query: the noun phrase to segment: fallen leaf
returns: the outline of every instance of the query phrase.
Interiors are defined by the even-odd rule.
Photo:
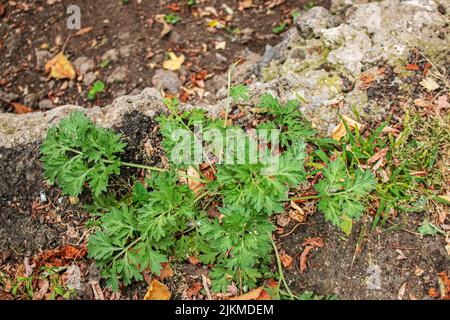
[[[226,46],[226,41],[221,41],[219,42],[215,42],[215,49],[218,50],[225,50]]]
[[[437,288],[430,288],[428,291],[428,295],[433,298],[439,298],[440,296],[439,292],[435,289]]]
[[[243,11],[243,10],[253,7],[255,7],[254,3],[253,5],[253,0],[243,0],[239,2],[238,9],[239,11]]]
[[[179,4],[175,2],[174,2],[169,4],[168,3],[167,8],[170,10],[175,12],[179,12],[181,10]]]
[[[290,222],[290,218],[288,216],[282,215],[277,215],[276,217],[277,221],[277,224],[282,227],[286,227]]]
[[[450,102],[449,104],[447,95],[442,95],[437,98],[437,103],[436,110],[438,114],[439,114],[441,110],[450,109]]]
[[[68,244],[67,244],[63,247],[62,252],[62,257],[63,255],[64,259],[71,260],[79,259],[85,257],[87,253],[86,247],[82,247],[79,249],[75,247]]]
[[[196,265],[200,263],[199,259],[197,257],[191,256],[188,259],[189,263],[193,264],[191,265]]]
[[[232,297],[228,300],[259,300],[259,299],[262,294],[264,290],[263,287],[260,287],[242,295],[237,297]]]
[[[300,257],[300,273],[303,273],[307,268],[307,257],[309,253],[314,247],[312,246],[306,246]]]
[[[35,292],[32,299],[35,300],[43,300],[50,286],[49,281],[46,279],[41,279],[38,281],[39,289],[40,287],[39,291]]]
[[[285,3],[285,0],[271,0],[267,2],[266,1],[265,6],[269,9],[271,9],[281,4]]]
[[[342,120],[344,120],[349,128],[349,129],[353,129],[358,128],[358,130],[361,130],[362,126],[363,125],[354,120],[342,114],[342,118],[338,126],[333,130],[332,134],[332,138],[337,141],[338,141],[347,134],[346,128],[344,123]]]
[[[167,34],[171,32],[172,28],[172,26],[165,21],[165,15],[161,14],[160,15],[156,15],[155,20],[158,22],[163,24],[163,28],[160,34],[161,39],[162,38],[167,35]]]
[[[5,11],[5,8],[3,4],[0,4],[0,17],[4,15]]]
[[[171,294],[168,288],[162,283],[155,279],[153,279],[144,297],[144,300],[170,300]]]
[[[416,64],[407,64],[406,67],[407,70],[420,70],[420,67]]]
[[[450,280],[448,277],[446,272],[442,272],[437,275],[439,275],[439,279],[441,295],[441,299],[444,300],[450,300]]]
[[[93,27],[87,27],[80,29],[76,34],[76,36],[81,36],[86,34],[93,30]]]
[[[72,65],[65,55],[61,52],[45,64],[45,72],[50,73],[50,77],[57,79],[68,79],[72,80],[76,78],[76,73]]]
[[[289,211],[289,215],[292,219],[297,221],[301,223],[305,221],[306,217],[306,215],[305,213],[300,206],[299,206],[293,201],[291,201],[290,204],[290,206],[294,209]]]
[[[319,237],[314,237],[316,238],[309,238],[304,241],[302,245],[302,246],[306,246],[309,245],[314,247],[318,247],[320,248],[324,246],[324,244],[323,239]]]
[[[159,279],[162,281],[169,278],[173,277],[174,273],[172,269],[169,264],[170,263],[163,263],[162,266],[162,270],[161,268]]]
[[[422,98],[418,98],[414,100],[414,104],[419,107],[422,107],[427,108],[431,107],[432,103]]]
[[[200,291],[203,287],[202,283],[200,281],[196,281],[186,290],[186,294],[187,298],[192,299],[192,297],[197,296]]]
[[[190,166],[189,166],[187,170],[187,181],[189,188],[195,193],[193,194],[198,194],[203,187],[205,187],[203,183],[199,181],[201,178],[199,172],[194,167]]]
[[[374,80],[374,75],[370,73],[366,73],[368,74],[363,74],[360,76],[360,80],[364,83],[363,84],[367,85],[371,84]]]
[[[19,103],[11,102],[11,104],[14,108],[16,114],[23,114],[32,112],[32,109],[26,106]]]
[[[403,300],[406,290],[406,288],[407,282],[406,282],[404,283],[403,283],[399,290],[398,295],[398,300]]]
[[[280,250],[280,255],[279,253],[281,263],[283,264],[284,268],[289,269],[292,267],[293,259],[292,257],[287,254],[286,253],[284,250]]]
[[[429,77],[428,77],[424,79],[419,83],[426,89],[426,90],[430,92],[435,90],[439,89],[440,86],[439,85],[435,80]]]
[[[169,59],[163,62],[163,68],[168,70],[175,71],[180,69],[185,60],[185,58],[183,55],[177,56],[172,52],[169,52],[168,55],[169,55]]]
[[[385,157],[387,153],[389,150],[389,148],[385,147],[387,148],[384,148],[375,153],[372,157],[367,160],[367,164],[370,165],[374,164],[376,162],[381,159],[385,159]]]

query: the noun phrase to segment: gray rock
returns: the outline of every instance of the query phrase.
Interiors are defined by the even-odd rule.
[[[106,82],[112,84],[110,83],[119,82],[123,82],[127,76],[128,72],[127,68],[124,66],[120,66],[116,68],[107,79]]]
[[[119,48],[119,56],[122,58],[127,58],[131,55],[134,50],[134,45],[133,45],[129,44],[131,45],[126,45]]]
[[[36,49],[35,51],[36,61],[36,67],[39,69],[43,69],[45,65],[52,57],[51,53],[49,51],[45,50],[40,50]]]
[[[182,85],[182,83],[178,76],[175,72],[161,69],[158,69],[152,79],[152,83],[155,88],[160,89],[168,90],[170,93],[174,94],[178,93],[179,89]]]
[[[96,74],[93,72],[89,72],[84,76],[83,81],[83,83],[84,85],[89,86],[94,83],[97,78]]]
[[[314,36],[319,37],[322,29],[334,26],[336,20],[334,16],[326,9],[322,7],[314,7],[306,11],[302,11],[300,15],[296,18],[294,22],[299,32],[302,37],[307,38]]]
[[[105,52],[102,56],[102,61],[108,60],[109,61],[117,61],[119,57],[117,49],[113,48]]]
[[[35,106],[37,99],[37,94],[32,93],[27,95],[24,98],[24,104],[29,107],[32,108]]]
[[[79,73],[79,74],[84,75],[95,68],[95,64],[94,60],[84,56],[83,56],[76,59],[73,64],[75,68]]]
[[[5,92],[1,90],[0,91],[0,101],[4,102],[5,103],[9,103],[14,101],[18,99],[20,97],[16,94],[11,92]]]
[[[44,110],[48,110],[53,108],[53,103],[52,101],[48,99],[43,99],[45,100],[41,100],[38,105],[39,107],[39,109]]]

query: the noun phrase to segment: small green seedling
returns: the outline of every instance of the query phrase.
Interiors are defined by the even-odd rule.
[[[97,96],[97,94],[102,93],[104,92],[105,88],[105,83],[100,80],[99,80],[95,82],[91,88],[88,93],[88,100],[95,100]]]

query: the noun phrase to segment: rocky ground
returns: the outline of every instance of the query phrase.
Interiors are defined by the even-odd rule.
[[[336,0],[324,6],[302,11],[292,19],[292,28],[283,33],[280,43],[268,30],[292,12],[294,0],[275,6],[268,25],[254,32],[267,35],[261,38],[254,34],[246,42],[242,33],[235,42],[223,29],[201,37],[210,47],[219,34],[226,42],[226,51],[212,49],[189,58],[184,64],[186,70],[176,70],[177,91],[165,86],[162,94],[184,94],[178,87],[190,85],[194,89],[191,77],[206,68],[212,77],[205,79],[204,95],[192,94],[182,108],[203,107],[217,117],[224,110],[223,89],[225,85],[223,73],[242,50],[250,50],[261,55],[242,63],[236,72],[236,79],[247,82],[251,89],[250,106],[262,93],[270,92],[284,101],[295,98],[301,101],[301,109],[323,136],[329,136],[338,123],[340,113],[365,124],[369,132],[388,119],[390,130],[404,131],[406,120],[414,113],[426,123],[440,123],[437,169],[439,192],[448,196],[450,143],[448,123],[449,117],[449,5],[444,1],[419,0],[403,1],[389,0],[374,2]],[[23,38],[12,44],[6,41],[2,50],[10,51],[1,62],[6,81],[1,89],[4,113],[0,114],[0,162],[3,172],[0,187],[0,234],[1,271],[9,276],[28,274],[46,262],[63,266],[76,266],[63,272],[66,278],[77,279],[78,298],[139,298],[145,293],[146,283],[136,284],[116,295],[105,289],[91,260],[84,258],[83,246],[89,233],[88,216],[83,208],[86,198],[77,204],[43,181],[38,148],[47,128],[74,110],[89,106],[86,112],[96,123],[122,131],[131,145],[127,156],[144,161],[143,148],[145,141],[159,139],[151,134],[155,126],[151,119],[164,109],[160,89],[145,89],[140,93],[120,97],[108,104],[113,97],[152,85],[160,86],[157,73],[167,73],[160,65],[167,50],[186,54],[202,45],[182,36],[185,27],[201,33],[208,29],[192,26],[205,17],[214,19],[215,14],[186,18],[184,6],[179,12],[184,18],[174,29],[159,53],[154,50],[160,43],[158,24],[125,28],[126,37],[107,26],[96,28],[81,37],[86,37],[84,49],[78,49],[74,39],[67,41],[67,49],[75,59],[79,77],[72,85],[60,81],[40,79],[42,72],[11,60]],[[374,215],[368,215],[348,237],[324,220],[312,203],[306,203],[310,215],[304,224],[297,225],[293,220],[277,217],[277,240],[281,249],[295,261],[286,271],[288,283],[295,292],[310,291],[345,299],[432,299],[440,297],[440,289],[450,271],[448,206],[436,204],[410,214],[392,213],[384,227],[370,228]],[[172,266],[175,276],[165,280],[178,298],[203,298],[193,293],[200,286],[207,267],[189,264]],[[7,98],[25,103],[25,96],[41,91],[50,101],[49,110],[16,115]],[[108,10],[129,20],[132,13],[141,24],[151,24],[140,6],[132,1],[130,6],[112,8],[105,4],[105,17],[89,16],[88,21],[105,20]],[[89,72],[108,83],[108,90],[93,103],[86,103],[86,77]],[[250,23],[245,14],[262,14],[263,0],[253,8],[240,10],[231,0],[229,6],[235,10],[234,23],[242,22],[239,28],[256,30],[257,19]],[[306,239],[320,237],[325,245],[313,250],[308,259],[308,271],[300,272],[299,261]],[[113,38],[116,45],[113,49],[118,57],[104,70],[97,67]],[[424,237],[417,230],[426,218],[434,222],[444,232]],[[26,297],[26,289],[12,295],[11,282],[0,280],[0,298]],[[118,70],[126,70],[136,79],[143,78],[138,84],[126,80],[120,84],[108,80]],[[142,36],[142,45],[129,44],[143,28],[153,33],[151,37]],[[32,61],[36,58],[31,51],[49,40],[40,40],[26,46]],[[424,125],[415,129],[420,133],[417,140],[436,139],[426,134],[428,130]],[[374,273],[381,274],[381,284],[375,288],[368,286]],[[132,52],[129,58],[122,56],[127,45],[139,52],[140,62]],[[211,6],[223,13],[227,10],[213,1],[200,8]],[[32,14],[21,6],[8,7],[24,15]],[[54,108],[55,98],[72,105]],[[30,109],[37,110],[42,102],[40,95]],[[34,69],[23,72],[10,70],[21,67]],[[51,81],[55,92],[64,94],[49,95]],[[48,17],[59,16],[51,13],[57,7],[49,7]],[[172,39],[175,33],[181,34],[181,40]],[[31,92],[31,84],[42,86]],[[62,40],[68,37],[61,28]],[[35,283],[33,288],[42,288],[42,284]],[[15,81],[23,86],[7,85]],[[162,1],[157,8],[166,8]]]

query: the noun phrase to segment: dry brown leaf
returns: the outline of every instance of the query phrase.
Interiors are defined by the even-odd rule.
[[[283,215],[278,215],[276,216],[277,224],[282,227],[286,227],[290,222],[290,217]]]
[[[162,63],[163,68],[168,70],[175,71],[180,69],[185,60],[185,58],[183,55],[177,56],[172,52],[170,52],[168,53],[169,57],[170,58]]]
[[[156,14],[155,19],[156,21],[163,24],[163,28],[160,34],[161,39],[162,38],[172,31],[172,26],[165,21],[165,15],[161,14],[157,15]]]
[[[319,237],[314,237],[316,238],[310,238],[306,239],[302,245],[302,246],[306,246],[309,245],[315,247],[320,247],[320,248],[324,246],[324,244],[323,239]]]
[[[367,160],[367,164],[371,165],[381,159],[385,157],[389,149],[390,148],[386,148],[388,147],[384,148],[375,153],[372,157]]]
[[[153,279],[144,297],[144,300],[170,300],[171,294],[168,288],[162,283],[155,279]]]
[[[442,272],[438,274],[439,276],[440,287],[441,295],[441,299],[446,300],[450,300],[450,280],[448,277],[446,272]]]
[[[169,264],[170,263],[163,263],[162,266],[162,270],[161,268],[159,279],[162,281],[169,278],[173,277],[174,273],[172,269]]]
[[[236,297],[232,297],[228,300],[261,300],[259,299],[262,295],[266,296],[267,295],[262,293],[265,291],[263,288],[264,287],[260,287],[240,296]]]
[[[293,201],[291,201],[290,204],[290,206],[294,209],[289,211],[289,215],[292,219],[297,221],[301,223],[305,221],[306,215],[305,213],[300,206],[299,206]]]
[[[81,36],[86,34],[93,30],[93,27],[87,27],[80,29],[76,34],[76,36]]]
[[[32,109],[26,106],[19,103],[11,102],[11,104],[14,108],[15,113],[18,114],[23,114],[32,112]]]
[[[201,178],[199,172],[194,167],[190,166],[189,166],[187,170],[187,182],[190,189],[196,194],[198,194],[200,190],[204,187],[204,184],[197,180],[198,179],[200,180]]]
[[[45,66],[45,72],[50,73],[50,77],[57,79],[68,79],[72,80],[76,78],[76,73],[72,65],[63,52],[60,52],[48,62]]]
[[[269,9],[271,9],[281,4],[285,3],[285,0],[271,0],[267,2],[266,1],[265,6]]]
[[[300,273],[303,273],[307,268],[307,257],[309,253],[314,247],[312,246],[306,246],[300,257]]]
[[[398,295],[398,300],[403,300],[406,290],[406,288],[407,282],[406,282],[404,283],[403,283],[399,290]]]
[[[197,296],[200,291],[203,287],[202,283],[200,281],[196,281],[186,290],[186,294],[187,298],[192,299],[192,297]]]
[[[287,254],[284,250],[280,250],[280,255],[279,253],[281,263],[283,264],[284,268],[289,269],[292,267],[293,259],[292,257]]]
[[[346,128],[343,121],[341,119],[340,122],[338,126],[333,130],[332,134],[332,138],[337,141],[338,141],[347,134]],[[361,130],[362,126],[363,125],[354,120],[342,114],[342,118],[346,123],[349,128],[352,129],[358,128],[358,130]]]
[[[242,11],[249,8],[254,7],[256,6],[253,4],[253,0],[243,0],[239,2],[238,10],[241,11]]]
[[[62,255],[65,259],[69,260],[73,260],[82,258],[86,256],[87,252],[87,250],[85,246],[80,248],[77,248],[68,244],[65,244],[62,250]]]

